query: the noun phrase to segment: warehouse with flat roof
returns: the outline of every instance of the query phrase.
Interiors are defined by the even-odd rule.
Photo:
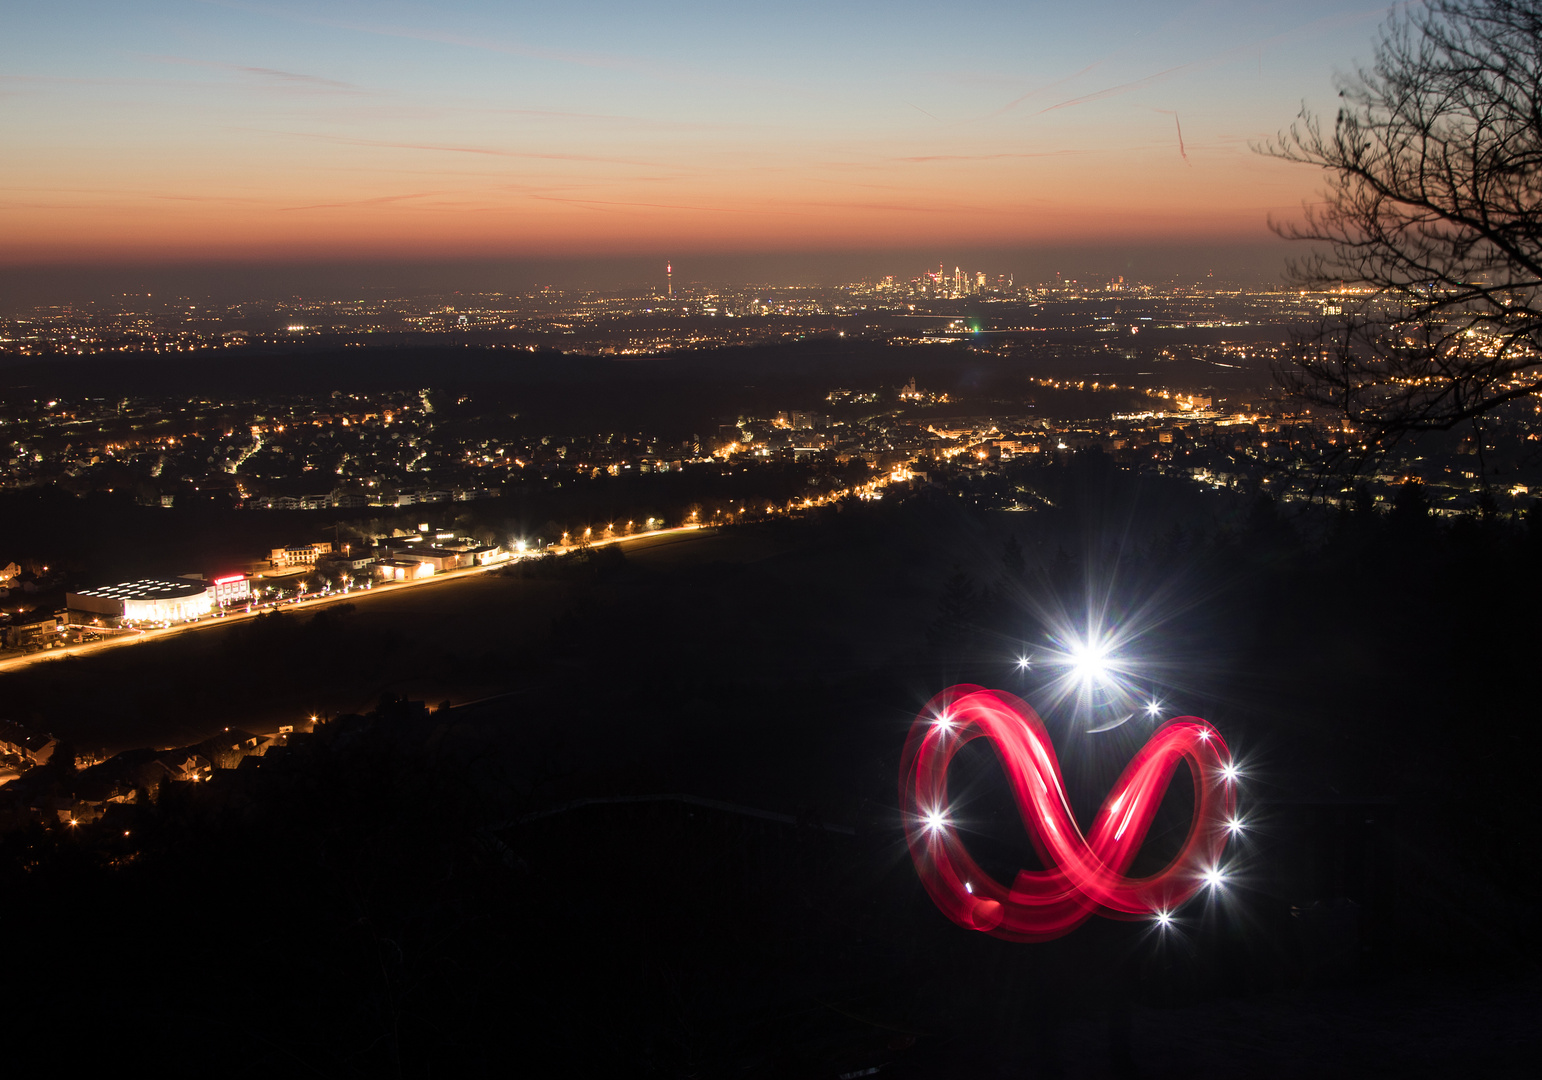
[[[99,587],[66,594],[66,605],[70,622],[87,625],[116,625],[184,621],[209,615],[213,609],[212,590],[203,582],[146,579],[138,581]]]

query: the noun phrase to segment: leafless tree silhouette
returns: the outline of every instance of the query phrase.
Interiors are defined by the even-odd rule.
[[[1320,167],[1328,176],[1324,200],[1296,224],[1271,223],[1283,237],[1313,243],[1313,253],[1290,262],[1287,279],[1306,289],[1343,289],[1342,312],[1328,312],[1317,334],[1302,342],[1276,373],[1285,387],[1307,402],[1341,415],[1366,442],[1362,463],[1407,435],[1477,423],[1501,406],[1542,392],[1542,0],[1429,0],[1422,7],[1395,12],[1381,32],[1373,64],[1340,82],[1341,105],[1331,127],[1305,109],[1291,129],[1260,149],[1270,156]]]

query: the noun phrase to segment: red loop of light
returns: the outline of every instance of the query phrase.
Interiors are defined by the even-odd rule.
[[[1234,810],[1234,790],[1226,772],[1231,755],[1219,733],[1199,717],[1177,717],[1157,730],[1124,771],[1099,810],[1089,833],[1084,836],[1072,813],[1049,735],[1034,709],[1011,694],[961,684],[938,694],[913,724],[906,742],[900,777],[900,794],[909,849],[924,885],[938,907],[955,923],[1012,941],[1042,941],[1067,934],[1095,912],[1114,918],[1150,917],[1173,911],[1204,885],[1204,875],[1218,866]],[[1047,870],[1019,872],[1009,888],[987,875],[967,852],[948,813],[947,770],[954,756],[968,741],[989,738],[1006,774],[1028,834]],[[1159,872],[1139,879],[1126,876],[1179,763],[1189,763],[1195,789],[1195,814],[1178,856]]]

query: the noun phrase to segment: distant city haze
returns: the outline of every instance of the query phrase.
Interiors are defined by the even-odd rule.
[[[11,10],[0,52],[0,132],[8,149],[0,166],[0,285],[10,291],[149,287],[340,287],[499,288],[541,279],[600,288],[647,284],[673,258],[676,283],[698,280],[852,280],[954,260],[1024,277],[1085,274],[1277,276],[1283,250],[1267,228],[1316,196],[1321,176],[1254,153],[1253,147],[1289,124],[1303,104],[1332,116],[1335,76],[1369,57],[1385,8],[1327,3],[849,4],[703,5],[428,3],[61,2]],[[100,274],[54,276],[47,267]]]

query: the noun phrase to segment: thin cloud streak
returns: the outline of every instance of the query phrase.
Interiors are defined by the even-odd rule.
[[[1187,156],[1180,123],[1177,111],[1172,110],[1162,109],[1156,109],[1155,111],[1161,114],[1170,115],[1174,118],[1177,133],[1179,152],[1186,164],[1192,165]]]
[[[749,87],[798,96],[808,95],[808,88],[801,83],[737,80],[675,63],[664,64],[626,56],[584,53],[426,30],[413,27],[321,18],[266,5],[242,3],[237,0],[192,0],[204,5],[270,17],[275,19],[401,40],[419,41],[502,55],[549,61],[592,70],[606,70],[630,73],[668,84],[705,85],[720,87]]]
[[[264,67],[247,66],[178,56],[149,54],[145,58],[158,63],[248,74],[292,84],[328,90],[340,90],[350,92],[366,92],[363,88],[354,84],[312,75]]]
[[[907,105],[938,123],[943,123],[940,119],[932,113],[925,109],[905,99],[900,99]]]
[[[412,200],[431,198],[444,193],[440,192],[420,192],[407,194],[377,197],[364,199],[278,208],[279,212],[289,212],[328,209],[338,209],[389,205]]]
[[[947,155],[930,155],[897,157],[890,160],[911,163],[941,162],[952,161],[983,161],[1013,159],[1032,159],[1087,155],[1096,151],[1080,149],[1063,149],[1054,151],[1032,152],[1007,152],[972,155],[967,154]]]
[[[1087,103],[1139,89],[1184,71],[1208,69],[1230,61],[1239,56],[1248,56],[1266,46],[1284,43],[1318,32],[1356,24],[1375,18],[1381,19],[1392,9],[1389,5],[1367,11],[1323,17],[1276,35],[1235,46],[1201,59],[1175,66],[1146,77],[1067,100],[1040,110],[1039,115],[1063,108]]]
[[[623,71],[644,75],[664,81],[683,81],[668,70],[632,58],[579,53],[507,42],[498,42],[395,25],[381,25],[311,16],[267,5],[242,3],[231,0],[194,0],[202,4],[305,24],[352,31],[390,38],[422,41],[533,59],[548,60],[586,68]]]
[[[933,214],[955,213],[994,214],[1003,212],[1001,207],[982,207],[957,204],[940,205],[897,203],[861,202],[809,202],[802,205],[826,209]]]
[[[342,145],[390,149],[399,149],[523,159],[628,165],[638,167],[665,168],[664,163],[578,154],[506,150],[497,148],[408,142],[389,140],[375,140],[318,133],[283,131],[265,131],[261,134],[278,135],[318,140]]]
[[[635,201],[564,198],[546,195],[529,195],[532,199],[585,206],[603,206],[636,207],[683,211],[694,211],[733,214],[795,216],[806,216],[793,211],[693,205],[665,204]]]
[[[222,85],[214,82],[189,83],[172,79],[111,76],[65,76],[0,74],[0,84],[16,84],[30,86],[51,86],[152,87],[168,89],[185,90],[190,84],[214,88]]]
[[[1219,63],[1221,58],[1217,57],[1207,61],[1198,61],[1177,66],[1131,82],[1122,84],[1058,103],[1039,110],[1039,115],[1109,97],[1123,94],[1163,80],[1179,72]]]
[[[449,106],[446,111],[463,113],[522,116],[542,119],[590,121],[623,124],[633,128],[642,128],[653,130],[684,132],[743,130],[742,126],[737,127],[719,123],[701,123],[682,121],[670,121],[620,114],[591,113],[575,111],[505,108],[484,108]]]
[[[223,195],[206,196],[200,195],[145,193],[112,193],[116,194],[136,194],[140,197],[160,201],[207,203],[214,204],[229,204],[259,206],[267,201],[258,198]]]
[[[1052,81],[1035,88],[1007,103],[985,117],[987,119],[1002,115],[1033,97],[1078,78],[1095,69],[1105,62],[1106,58],[1094,62],[1074,73]]]

